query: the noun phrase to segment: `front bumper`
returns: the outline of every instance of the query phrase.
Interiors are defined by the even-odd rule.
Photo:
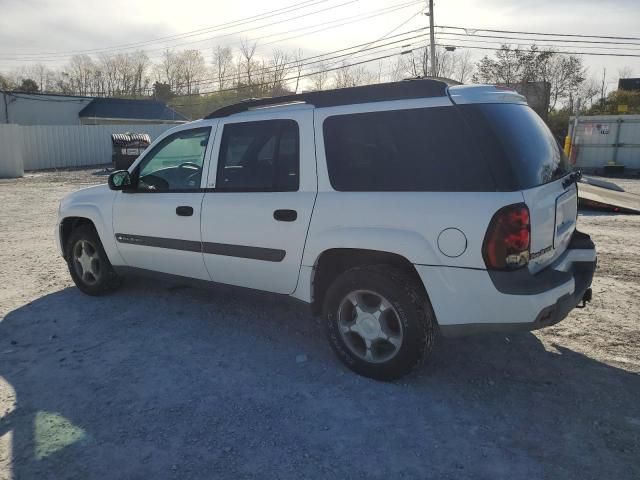
[[[543,271],[533,274],[524,269],[512,272],[494,272],[436,267],[416,267],[424,283],[435,311],[441,333],[445,336],[458,336],[488,332],[505,332],[530,331],[556,324],[563,319],[584,300],[590,300],[590,288],[597,262],[595,246],[588,235],[576,231],[567,249],[561,257]]]
[[[58,252],[63,258],[65,255],[61,240],[62,238],[62,224],[59,220],[55,228],[54,233],[55,245]]]

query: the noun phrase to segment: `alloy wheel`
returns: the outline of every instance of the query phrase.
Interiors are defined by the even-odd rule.
[[[381,295],[375,292],[364,290],[360,290],[352,292],[345,296],[339,306],[337,318],[339,331],[347,347],[358,357],[368,362],[375,363],[385,362],[393,358],[398,352],[402,344],[403,336],[403,327],[398,313],[391,303]]]
[[[96,247],[90,242],[86,240],[79,240],[75,245],[73,249],[73,265],[77,274],[86,285],[95,285],[100,279],[102,269],[101,266],[101,262]]]

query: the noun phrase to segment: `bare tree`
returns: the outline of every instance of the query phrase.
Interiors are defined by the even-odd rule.
[[[451,78],[455,75],[456,67],[457,55],[454,51],[450,51],[444,48],[436,48],[435,54],[436,64],[435,72],[435,76],[440,77],[447,78]]]
[[[603,68],[603,70],[600,89],[600,105],[602,109],[604,107],[606,90],[606,68]]]
[[[96,66],[90,56],[84,54],[82,55],[76,55],[71,58],[65,70],[71,90],[75,93],[81,95],[88,95],[93,93],[93,88],[95,84],[94,79],[95,81]]]
[[[182,83],[180,63],[178,55],[170,50],[165,50],[162,55],[160,62],[154,65],[155,74],[157,82],[169,85],[171,91],[175,94],[182,93]]]
[[[294,93],[298,92],[300,81],[304,65],[303,57],[303,53],[302,49],[298,49],[293,55],[293,68],[295,72],[296,77],[295,84]]]
[[[217,46],[213,53],[213,72],[217,82],[219,90],[223,90],[226,86],[232,82],[229,79],[233,74],[234,67],[233,62],[233,53],[230,47],[225,47]]]
[[[336,88],[353,87],[373,83],[375,80],[375,76],[362,65],[354,67],[344,64],[342,67],[335,71],[334,77],[334,81]]]
[[[314,74],[310,75],[311,89],[314,91],[318,91],[326,89],[328,86],[330,74],[327,71],[327,65],[321,61],[315,69]]]
[[[595,100],[600,92],[600,87],[598,81],[594,77],[590,76],[580,86],[577,91],[575,95],[576,97],[581,99],[582,107],[586,109],[592,107]],[[573,102],[570,102],[569,107],[571,112],[574,110]],[[574,97],[573,93],[571,97],[572,98]]]
[[[390,73],[390,77],[392,81],[399,81],[404,79],[407,77],[406,68],[407,63],[404,58],[401,56],[396,58],[396,59],[391,66]]]
[[[426,48],[413,49],[404,63],[405,74],[411,77],[422,77],[428,75],[428,52]]]
[[[183,81],[186,92],[189,95],[196,91],[198,83],[202,82],[206,75],[206,67],[205,60],[201,52],[195,49],[185,50],[178,55],[178,62],[180,77]]]
[[[429,65],[430,52],[428,47],[412,49],[408,54],[398,59],[392,69],[391,77],[399,79],[408,77],[412,78],[434,76],[451,78],[456,76],[459,55],[444,48],[437,48],[435,52],[436,63],[433,76]],[[464,71],[464,75],[468,76],[469,67],[467,62]]]
[[[452,78],[460,82],[460,83],[464,83],[470,80],[473,73],[474,67],[472,58],[472,54],[470,50],[464,50],[463,52],[459,53],[456,52],[455,59],[454,72]]]
[[[117,68],[114,56],[104,53],[98,57],[98,63],[102,72],[102,83],[101,88],[105,95],[115,95],[118,89],[118,75]]]
[[[130,67],[132,71],[133,82],[132,85],[131,94],[141,96],[145,94],[149,89],[150,80],[148,76],[148,71],[150,66],[150,62],[149,58],[145,52],[141,50],[139,50],[130,54]]]
[[[37,82],[40,92],[50,91],[53,87],[53,74],[52,70],[42,63],[38,63],[33,65],[29,67],[30,75],[28,75]]]
[[[622,79],[629,78],[633,77],[634,71],[633,67],[629,66],[630,65],[626,65],[618,69],[618,75],[619,79]]]
[[[274,49],[270,58],[266,65],[263,65],[260,71],[265,75],[261,78],[259,83],[266,84],[273,95],[283,94],[285,90],[284,84],[290,67],[288,54],[278,49]]]
[[[352,71],[352,67],[344,64],[341,68],[337,69],[334,73],[334,82],[336,88],[340,88],[356,86],[357,84]]]
[[[254,58],[257,46],[257,42],[251,43],[246,39],[241,40],[240,51],[241,56],[240,59],[240,65],[246,77],[246,84],[251,85],[252,83],[252,74],[256,68],[256,62]]]

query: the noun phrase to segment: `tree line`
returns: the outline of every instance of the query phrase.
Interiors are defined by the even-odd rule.
[[[0,77],[0,89],[28,92],[47,92],[73,95],[154,98],[171,101],[179,107],[187,108],[192,116],[198,114],[196,104],[203,110],[241,98],[278,95],[308,90],[338,88],[427,76],[434,70],[436,76],[464,82],[516,85],[537,83],[543,86],[547,113],[573,109],[576,99],[580,98],[584,109],[604,104],[604,84],[589,75],[580,56],[562,54],[532,46],[525,50],[506,45],[475,62],[469,50],[438,47],[435,53],[435,69],[430,64],[429,48],[414,48],[388,59],[361,64],[371,54],[360,51],[334,58],[317,56],[306,58],[301,50],[290,51],[275,48],[266,53],[259,53],[258,43],[243,40],[237,48],[219,46],[212,49],[209,61],[198,49],[166,50],[153,62],[143,49],[127,53],[88,55],[75,55],[61,68],[49,68],[42,64],[26,65]]]

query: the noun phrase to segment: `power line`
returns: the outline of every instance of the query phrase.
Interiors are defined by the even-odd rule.
[[[312,31],[283,38],[271,42],[261,43],[257,46],[259,48],[301,37],[310,35],[346,25],[359,22],[391,13],[414,5],[421,2],[418,0],[405,3],[397,4],[370,12],[368,15],[357,15],[335,20],[327,23],[341,22],[334,25],[327,25]],[[279,32],[249,39],[247,41],[251,43],[267,38],[295,31],[306,30],[310,28],[314,28],[314,26],[307,26],[285,32]],[[417,29],[417,30],[406,32],[402,35],[410,33],[424,29]],[[238,42],[224,46],[238,45]],[[357,47],[348,47],[350,48],[340,50],[344,50]],[[324,55],[316,55],[319,57]],[[394,36],[388,38],[394,38]]]
[[[167,40],[186,37],[223,29],[268,18],[275,16],[310,7],[321,3],[325,3],[330,0],[307,0],[302,2],[285,7],[249,17],[204,28],[167,36],[157,38],[144,41],[94,49],[74,50],[59,52],[46,52],[32,53],[10,54],[16,56],[22,55],[29,56],[70,56],[75,54],[90,53],[96,53],[104,51],[114,51],[124,49],[135,48],[142,45],[153,43],[158,43],[162,41]]]
[[[359,55],[352,58],[360,58],[375,54],[377,55],[384,52],[395,50],[399,48],[405,49],[417,43],[409,41],[426,38],[426,34],[420,34],[410,37],[404,37],[400,39],[364,49],[359,52],[343,53],[338,55],[330,56],[334,53],[338,53],[345,50],[350,50],[358,47],[355,46],[302,59],[301,67],[307,67],[311,65],[352,55],[356,53],[367,52],[363,55]],[[273,71],[288,65],[298,66],[296,61],[274,66],[267,67],[253,71],[252,76],[257,77],[261,75],[267,75]],[[230,75],[223,77],[223,80],[236,81],[245,81],[249,78],[245,72],[240,75]],[[211,79],[192,82],[191,86],[213,85],[220,82],[218,78]],[[321,73],[338,62],[334,62],[324,69],[316,71],[309,72],[309,75]],[[221,91],[234,90],[239,87],[235,87],[215,91]],[[153,88],[144,88],[143,92],[152,92]],[[270,85],[274,83],[274,80],[264,83]],[[258,84],[250,84],[245,88],[249,88]],[[285,78],[279,81],[285,83]],[[195,94],[204,94],[204,92],[194,93]],[[412,32],[408,32],[400,35],[405,35]],[[412,50],[410,50],[401,53],[408,53]],[[102,92],[89,92],[100,94]],[[390,48],[382,48],[392,45]],[[327,57],[323,58],[316,59],[319,57]],[[301,74],[301,78],[305,77]]]
[[[446,32],[441,32],[437,34],[439,39],[446,40],[472,42],[487,44],[501,44],[524,46],[531,46],[535,45],[541,47],[564,48],[571,48],[571,45],[563,45],[544,43],[537,43],[539,39],[519,38],[512,38],[515,40],[521,40],[532,42],[530,43],[505,42],[498,40],[478,40],[474,38],[457,38],[443,37],[443,35],[453,35],[452,33]],[[616,51],[623,50],[640,51],[640,48],[629,48],[592,46],[586,45],[581,45],[580,48],[585,49],[616,50]],[[501,39],[505,37],[497,37]]]
[[[496,33],[519,34],[526,35],[549,36],[565,37],[590,38],[616,40],[629,40],[640,41],[640,37],[626,37],[616,36],[594,35],[573,34],[559,33],[535,32],[518,31],[508,30],[501,30],[480,28],[476,28],[456,26],[450,26],[438,25],[435,27],[478,32],[478,31],[485,32]]]
[[[296,38],[317,33],[349,24],[388,14],[420,3],[421,2],[417,0],[393,5],[378,10],[374,10],[367,15],[358,15],[335,20],[328,23],[343,22],[333,25],[325,25],[318,29],[300,34],[284,38],[271,42],[261,44],[261,47],[275,43],[279,43]],[[256,37],[248,40],[250,42],[255,42],[261,39],[280,35],[293,31],[288,29],[287,32],[283,32]],[[195,42],[190,42],[184,43],[198,43],[236,34],[242,32],[231,32],[231,33],[199,40]],[[57,59],[42,59],[38,61],[48,62],[57,61]],[[305,26],[295,30],[306,30],[315,26]],[[149,51],[164,51],[166,48],[155,49]],[[4,59],[10,61],[21,61],[21,59]],[[276,23],[292,20],[299,17],[294,18],[281,21]],[[358,0],[352,0],[346,3],[351,3]],[[255,28],[263,28],[272,24]],[[29,59],[29,61],[37,61],[37,59]],[[342,4],[331,8],[336,8]],[[173,45],[178,46],[185,44]],[[311,13],[305,14],[310,15]]]
[[[313,31],[288,37],[270,42],[259,44],[262,47],[276,43],[279,43],[311,34],[317,33],[349,24],[354,23],[384,15],[415,5],[421,2],[418,0],[393,5],[372,11],[365,15],[360,14],[327,22],[328,23],[342,22],[335,25],[328,25],[326,24],[322,27]],[[305,30],[309,28],[313,28],[316,26],[307,26],[296,29],[255,38],[250,39],[251,42],[256,42],[262,39],[296,31]]]
[[[344,62],[345,58],[359,58],[373,53],[378,54],[386,51],[390,51],[399,48],[405,49],[415,43],[405,43],[410,40],[426,38],[426,34],[422,34],[411,37],[407,37],[391,42],[366,48],[359,51],[332,56],[327,56],[341,51],[328,52],[322,55],[322,57],[327,57],[313,60],[319,56],[310,57],[296,61],[288,62],[275,66],[265,67],[261,69],[257,69],[252,72],[252,75],[257,76],[261,74],[268,74],[281,68],[291,67],[305,67],[311,65],[325,62],[331,60],[339,59]],[[241,75],[229,75],[222,78],[224,80],[248,79],[246,72]],[[214,84],[220,81],[215,78],[211,80],[203,80],[191,83],[194,85]],[[359,56],[353,57],[351,56],[363,52],[372,51],[371,50],[375,51]],[[391,45],[397,45],[390,48],[379,50],[382,48]],[[329,66],[337,64],[339,62],[332,62]],[[398,46],[399,42],[404,45]],[[351,46],[349,49],[355,48]]]
[[[377,54],[399,48],[405,49],[413,45],[412,41],[416,41],[425,37],[427,33],[418,33],[429,29],[424,27],[389,36],[387,42],[372,46],[371,45],[380,41],[379,39],[359,44],[288,62],[275,66],[269,66],[255,69],[252,74],[257,76],[268,74],[279,68],[295,66],[300,65],[304,67],[311,65],[341,58],[363,52],[370,52],[359,56],[357,58],[373,54]],[[239,75],[235,74],[225,75],[221,80],[246,80],[248,77],[245,72]],[[214,84],[219,82],[218,78],[190,82],[192,86]],[[105,91],[87,91],[84,95],[104,95]],[[138,91],[148,93],[153,91],[153,88],[147,87]],[[355,52],[349,52],[360,47],[362,50]],[[391,46],[393,47],[381,50],[381,48]],[[319,72],[311,72],[314,74]]]
[[[402,39],[363,49],[361,51],[377,50],[373,53],[378,54],[398,47],[395,47],[383,50],[378,49],[390,45],[407,42],[409,40],[413,40],[426,37],[426,34],[422,34],[411,37],[406,37]],[[593,52],[577,52],[555,51],[548,51],[551,53],[563,54],[586,55],[617,56],[623,56],[640,57],[640,55],[633,55]],[[453,46],[457,48],[467,48],[488,50],[497,51],[501,48],[482,47],[470,45],[453,45],[440,43],[436,43],[436,46],[446,47],[447,46]],[[311,64],[320,63],[327,60],[331,60],[360,53],[360,51],[345,54],[304,63],[305,66]],[[396,35],[391,38],[423,30],[427,30],[427,28],[422,28]],[[321,70],[301,77],[338,69],[343,67]],[[340,50],[332,52],[329,52],[319,56],[313,57],[309,57],[307,60],[340,52]],[[378,60],[378,58],[365,61],[357,64],[366,63]],[[401,52],[403,54],[410,53],[413,49]],[[406,44],[401,47],[406,48],[413,44]],[[355,46],[341,50],[347,50],[359,47]],[[376,42],[376,41],[363,44],[366,46]],[[475,40],[463,40],[461,41],[471,42]],[[212,93],[210,92],[202,92],[201,94]],[[532,46],[527,44],[521,44],[525,46]],[[521,51],[518,48],[514,51]],[[392,55],[384,58],[388,58],[395,55]]]
[[[592,52],[561,51],[546,50],[546,52],[550,53],[572,55],[602,56],[619,57],[636,57],[640,58],[640,54],[626,54],[614,53]],[[501,48],[485,47],[466,45],[458,45],[452,44],[446,43],[448,44],[437,44],[438,46],[447,47],[463,48],[476,49],[497,51]],[[527,50],[518,49],[512,49],[512,51],[525,52]]]
[[[473,33],[443,32],[439,32],[439,34],[444,34],[463,37],[465,36],[483,38],[490,38],[505,39],[520,40],[543,41],[547,41],[567,43],[605,44],[618,45],[627,45],[640,46],[640,43],[632,42],[604,41],[582,40],[564,39],[556,38],[548,39],[550,40],[524,37],[489,35],[484,35]],[[623,47],[619,47],[617,48],[627,49]]]
[[[264,28],[288,22],[331,10],[357,2],[359,0],[348,0],[342,3],[311,12],[309,12],[289,18],[279,20],[266,24],[238,30],[232,32],[214,36],[203,39],[175,44],[152,49],[145,52],[163,51],[169,48],[175,48],[181,46],[208,41],[213,39],[226,37]],[[74,55],[63,54],[59,55],[48,55],[36,58],[36,56],[27,60],[34,61],[55,61],[73,56]],[[24,60],[21,58],[3,58],[0,54],[0,59],[7,60]],[[98,50],[94,53],[106,53],[109,51]]]
[[[272,23],[244,29],[188,42],[171,45],[170,48],[180,47],[186,45],[192,45],[198,43],[208,42],[212,40],[236,35],[269,27],[280,24],[314,15],[358,2],[360,0],[349,0],[342,3],[316,11],[307,13],[294,17],[277,21]],[[248,40],[250,43],[261,39],[283,34],[285,32],[279,32],[281,33],[270,34]],[[167,50],[170,47],[153,48],[147,52],[158,52]],[[288,28],[287,32],[292,31]],[[236,42],[234,44],[236,45],[240,42]],[[305,28],[313,28],[311,27],[302,27]]]
[[[299,76],[289,77],[282,80],[283,83],[295,80],[298,78],[304,78],[315,75],[319,73],[326,73],[344,68],[348,68],[359,65],[386,59],[398,56],[404,54],[402,51],[401,53],[391,54],[357,62],[343,65],[339,67],[329,68],[321,71],[308,73]],[[211,94],[215,94],[223,92],[238,91],[264,86],[268,86],[272,84],[272,82],[262,82],[255,84],[248,85],[245,87],[235,87],[219,90],[196,93],[180,95],[175,96],[180,98],[184,97],[197,96]],[[174,104],[173,106],[193,106],[206,103],[204,101],[199,103],[194,103],[187,105]]]
[[[356,54],[362,51],[367,47],[385,39],[412,20],[422,12],[422,7],[419,11],[412,15],[404,21],[382,36],[377,39],[367,43],[363,49],[357,51],[352,54]]]
[[[314,30],[278,39],[268,42],[262,42],[257,45],[259,50],[267,46],[285,42],[297,38],[304,37],[336,28],[392,13],[420,3],[420,0],[393,5],[369,12],[367,15],[356,15],[331,21],[321,27]],[[263,39],[272,37],[297,31],[306,30],[316,26],[306,26],[292,30],[290,29],[285,32],[279,32],[252,38],[247,40],[249,42],[257,42]],[[241,42],[236,42],[224,46],[238,45]],[[333,26],[329,24],[334,23]]]

